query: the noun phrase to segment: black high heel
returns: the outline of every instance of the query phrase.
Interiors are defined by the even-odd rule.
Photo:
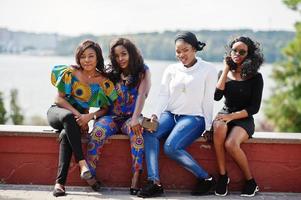
[[[94,191],[99,192],[101,188],[102,184],[101,182],[95,179],[95,177],[93,177],[91,178],[87,180],[86,180],[89,185],[90,187],[91,185],[91,187]]]
[[[130,190],[130,195],[137,195],[140,190],[140,188],[130,188],[129,192]]]
[[[102,185],[100,181],[96,180],[96,182],[92,185],[91,186],[91,187],[94,191],[99,192],[101,188],[101,184]]]
[[[65,196],[66,195],[65,191],[65,187],[64,186],[60,186],[63,188],[54,188],[53,192],[53,196],[57,197],[61,196]]]

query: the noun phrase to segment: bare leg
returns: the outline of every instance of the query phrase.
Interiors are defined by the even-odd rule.
[[[247,133],[243,128],[236,126],[231,130],[231,131],[225,142],[225,147],[228,153],[229,153],[240,168],[242,171],[246,179],[246,180],[250,180],[252,177],[248,163],[247,157],[246,156],[244,152],[241,148],[240,146],[243,142],[247,141],[249,137]]]
[[[221,121],[214,121],[213,127],[214,127],[213,139],[214,143],[215,151],[216,155],[219,174],[223,175],[226,174],[225,154],[225,143],[227,131],[227,126],[225,122]]]
[[[132,179],[131,188],[139,188],[139,174],[140,176],[139,171],[136,171],[133,175]]]

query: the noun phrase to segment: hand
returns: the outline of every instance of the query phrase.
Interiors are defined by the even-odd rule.
[[[84,125],[89,124],[87,123],[91,120],[91,116],[88,114],[83,114],[75,116],[76,121],[79,126],[82,127]]]
[[[142,127],[137,119],[132,118],[130,122],[130,126],[132,131],[133,131],[135,135],[141,136],[143,131],[143,127]]]
[[[83,134],[87,134],[89,132],[89,128],[88,124],[85,124],[85,125],[81,127],[81,133]]]
[[[223,61],[224,66],[224,70],[227,74],[230,70],[230,67],[227,62],[228,59],[230,59],[232,58],[228,56],[226,57],[225,57]]]
[[[210,131],[206,130],[204,134],[203,132],[203,135],[202,135],[208,143],[213,143],[213,130],[208,130]]]
[[[215,120],[220,121],[222,121],[226,123],[230,122],[232,119],[230,114],[218,114],[215,119]]]
[[[151,121],[158,121],[158,119],[157,115],[153,114],[151,116]]]
[[[149,121],[158,123],[158,119],[157,115],[153,114],[152,113],[151,120]],[[152,133],[155,131],[153,130],[147,130]]]

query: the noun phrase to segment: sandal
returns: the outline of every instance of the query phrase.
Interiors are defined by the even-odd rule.
[[[87,170],[85,170],[81,171],[80,175],[81,179],[86,180],[93,178],[92,177],[92,175],[90,171],[89,170],[88,168]]]
[[[61,188],[57,187],[54,188],[53,192],[53,196],[57,197],[61,196],[65,196],[66,192],[65,194],[65,187],[61,185]]]

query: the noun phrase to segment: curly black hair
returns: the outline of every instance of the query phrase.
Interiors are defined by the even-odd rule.
[[[248,49],[248,53],[246,58],[245,59],[242,64],[241,77],[244,79],[248,79],[252,77],[257,74],[260,67],[264,61],[264,56],[260,47],[260,44],[257,42],[255,42],[248,37],[241,36],[236,38],[230,42],[227,48],[226,57],[229,57],[231,53],[233,45],[237,42],[242,42],[247,45]]]
[[[129,87],[136,87],[137,85],[145,74],[145,66],[143,58],[140,53],[135,44],[128,39],[124,38],[118,38],[114,40],[113,40],[110,45],[110,51],[109,58],[111,63],[108,74],[111,80],[115,83],[120,81],[122,72],[117,61],[116,60],[115,51],[114,53],[115,47],[116,47],[120,45],[122,46],[128,51],[129,55],[128,72],[129,72],[128,76],[130,76],[131,80],[129,84]]]

